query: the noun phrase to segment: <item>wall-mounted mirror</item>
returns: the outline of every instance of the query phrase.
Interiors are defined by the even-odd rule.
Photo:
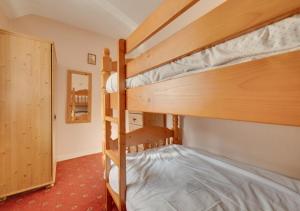
[[[92,74],[87,72],[78,71],[72,70],[68,70],[67,77],[67,98],[66,121],[68,123],[85,123],[91,121],[91,105],[92,83]]]

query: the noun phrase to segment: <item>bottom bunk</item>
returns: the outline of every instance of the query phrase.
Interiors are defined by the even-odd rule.
[[[169,145],[157,149],[153,149],[127,155],[127,183],[126,206],[128,211],[135,210],[210,210],[281,210],[289,211],[300,210],[300,181],[289,178],[272,172],[217,156],[202,151],[189,148],[179,145]],[[110,185],[115,192],[118,192],[118,167],[113,165],[109,175]]]

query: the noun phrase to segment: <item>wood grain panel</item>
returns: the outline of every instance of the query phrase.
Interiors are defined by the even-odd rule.
[[[25,190],[43,185],[52,183],[53,179],[52,175],[53,171],[52,164],[52,122],[51,79],[52,75],[51,70],[52,65],[51,42],[45,42],[23,36],[18,36],[12,33],[0,33],[0,77],[0,135],[0,196],[7,196]]]
[[[111,65],[112,67],[111,71],[117,71],[118,67],[117,61],[113,61],[111,64],[113,65]]]
[[[104,153],[106,149],[110,149],[110,146],[109,141],[111,138],[111,123],[107,121],[106,121],[105,117],[110,116],[112,116],[112,111],[110,105],[110,96],[106,91],[106,82],[110,75],[110,72],[112,68],[111,64],[112,62],[110,57],[110,53],[109,49],[104,49],[103,54],[104,54],[102,58],[102,67],[100,80],[101,100],[101,109],[102,129],[103,132],[102,135]],[[111,165],[110,160],[106,160],[105,163],[105,180],[108,176],[108,175]]]
[[[173,129],[174,133],[173,142],[175,144],[182,144],[179,134],[179,116],[177,115],[172,115],[173,123]]]
[[[144,112],[143,115],[143,125],[148,126],[156,126],[165,127],[166,125],[166,116],[165,114],[161,114],[151,113]]]
[[[129,131],[133,131],[139,129],[143,127],[142,125],[129,124]]]
[[[116,204],[116,205],[118,209],[119,210],[121,210],[122,209],[120,203],[119,199],[119,195],[115,192],[114,191],[111,187],[109,183],[106,183],[106,186],[109,193],[112,198]],[[111,206],[113,205],[109,205],[109,208],[107,208],[108,211],[112,210]]]
[[[118,107],[118,94],[116,93],[109,93],[108,96],[109,94],[110,103],[110,107],[113,109],[117,109]]]
[[[112,116],[112,110],[110,104],[110,95],[106,93],[106,82],[110,75],[110,71],[112,70],[112,62],[110,57],[110,53],[109,49],[105,48],[103,54],[104,54],[102,58],[102,66],[100,82],[101,88],[100,86],[101,92],[102,102],[101,111],[102,123],[103,129],[102,127],[103,135],[102,137],[103,141],[103,147],[105,155],[105,159],[104,162],[105,168],[104,177],[107,183],[109,183],[109,173],[111,169],[111,161],[107,155],[107,150],[116,149],[117,149],[117,146],[113,147],[112,147],[111,143],[113,143],[111,140],[111,123],[105,120],[106,115],[107,116]],[[106,183],[105,199],[106,197],[106,210],[112,210],[112,204],[113,200],[112,196],[114,193],[108,185]],[[116,143],[117,141],[113,142]],[[118,201],[115,202],[118,203]]]
[[[197,2],[200,0],[165,0],[165,1],[161,3],[159,7],[128,37],[127,42],[127,53],[133,50],[137,47],[142,43],[151,37],[165,26],[167,25],[173,20],[188,9]]]
[[[130,124],[138,125],[143,126],[143,114],[141,113],[129,113],[128,120]]]
[[[288,16],[296,13],[300,11],[300,0],[242,0],[227,0],[227,1],[209,13],[205,15],[170,37],[144,53],[127,64],[127,77],[130,77],[158,66],[162,65],[190,54],[196,52],[241,35]]]
[[[119,174],[119,202],[120,206],[119,211],[126,211],[126,127],[125,123],[126,119],[125,116],[126,102],[126,98],[125,94],[126,86],[125,78],[126,74],[126,61],[125,57],[126,47],[126,41],[121,39],[118,43],[118,85],[118,116],[119,120],[118,125],[118,146],[120,163]]]
[[[161,143],[161,140],[165,140],[165,139],[173,136],[173,131],[169,129],[164,127],[152,126],[147,126],[140,129],[130,132],[126,135],[126,146],[134,146],[142,144],[157,144]]]
[[[52,94],[51,98],[52,102],[52,114],[51,112],[52,120],[52,157],[53,157],[52,162],[52,166],[53,186],[56,180],[56,155],[55,157],[56,151],[55,152],[56,142],[56,129],[57,131],[56,117],[57,107],[54,105],[56,104],[55,101],[54,96],[55,98],[56,89],[57,69],[57,61],[55,44],[53,42],[51,45],[51,56],[52,62],[51,66],[52,72],[52,84],[51,82],[52,89],[51,87]]]
[[[237,120],[250,121],[266,123],[291,125],[300,126],[300,51],[296,51],[259,60],[253,61],[219,69],[187,76],[180,78],[132,89],[127,90],[127,109],[146,112],[167,113],[205,117]]]

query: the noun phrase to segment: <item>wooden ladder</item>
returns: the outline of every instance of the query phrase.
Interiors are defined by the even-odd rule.
[[[112,62],[109,55],[109,50],[107,49],[104,50],[103,64],[101,84],[102,90],[103,111],[102,115],[104,116],[103,121],[104,126],[105,150],[105,167],[106,189],[107,211],[112,210],[113,201],[115,203],[119,211],[126,211],[126,143],[125,118],[125,107],[126,109],[125,100],[125,91],[126,67],[125,54],[126,50],[125,48],[126,44],[125,40],[119,40],[118,45],[118,65],[117,69],[118,75],[118,102],[117,117],[113,117],[113,113],[110,104],[110,94],[106,92],[105,87],[105,83],[110,74],[112,70]],[[119,171],[119,191],[118,193],[113,190],[109,183],[109,174],[111,167],[111,161],[118,167]],[[118,139],[114,141],[111,138],[111,123],[117,124],[118,128]]]
[[[104,133],[103,135],[105,146],[103,146],[105,153],[105,174],[104,176],[106,180],[106,203],[108,211],[112,210],[113,202],[115,203],[119,211],[123,211],[126,210],[126,147],[133,145],[154,143],[158,140],[166,140],[172,137],[172,143],[181,144],[178,117],[177,115],[173,115],[173,129],[171,130],[165,127],[145,127],[126,134],[125,127],[125,112],[126,106],[125,102],[126,98],[125,88],[126,71],[125,48],[125,40],[119,40],[118,61],[116,62],[112,62],[108,48],[104,50],[103,63],[103,68],[101,72],[101,83],[102,105],[103,129]],[[110,75],[116,69],[118,74],[117,113],[117,117],[113,116],[111,105],[111,94],[106,92],[106,82]],[[111,162],[118,167],[119,173],[119,189],[118,193],[113,190],[109,182],[109,173],[112,167]],[[118,140],[112,140],[111,135],[111,123],[117,124],[118,128]],[[113,102],[114,108],[117,106]]]

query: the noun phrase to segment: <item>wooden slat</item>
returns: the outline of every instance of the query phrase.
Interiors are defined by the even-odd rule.
[[[200,18],[186,27],[151,49],[141,55],[134,60],[128,63],[127,68],[127,77],[130,77],[174,60],[225,41],[261,27],[275,21],[296,13],[300,11],[300,0],[242,0],[227,0],[226,2],[209,13]]]
[[[179,136],[179,119],[178,115],[172,115],[173,119],[173,129],[174,133],[173,140],[173,144],[182,144],[181,141],[180,137]]]
[[[109,116],[105,116],[105,120],[109,122],[116,123],[118,123],[118,118],[113,117]]]
[[[107,150],[109,149],[105,150],[106,155],[113,161],[115,165],[120,166],[120,159],[119,157],[118,150]]]
[[[105,162],[104,160],[105,168],[104,178],[108,183],[109,177],[109,173],[111,169],[111,161],[107,155],[106,154],[106,150],[112,150],[111,141],[111,123],[105,120],[105,116],[112,116],[112,110],[110,104],[110,95],[106,93],[106,82],[110,75],[111,68],[111,61],[109,49],[105,48],[103,54],[104,54],[102,59],[101,82],[101,92],[102,100],[101,113],[101,117],[103,128],[103,133],[102,140],[104,140],[103,146],[105,155]],[[106,210],[112,210],[112,202],[113,200],[107,188],[106,189]]]
[[[108,96],[109,94],[110,102],[110,108],[114,109],[118,109],[118,93],[107,93]],[[113,66],[112,69],[113,67],[112,71],[117,71],[117,69],[118,68],[114,66],[118,66],[117,65],[117,62],[113,62]],[[128,62],[132,60],[133,59],[126,59],[126,62]],[[117,68],[115,69],[113,68]],[[106,85],[106,82],[105,83]]]
[[[119,194],[118,194],[115,192],[114,191],[111,187],[109,183],[106,183],[107,190],[108,190],[110,194],[118,209],[119,210],[121,210],[120,202],[119,198]]]
[[[113,109],[117,109],[118,107],[118,94],[116,93],[111,93],[109,94],[110,98],[110,107]]]
[[[167,128],[155,126],[146,126],[146,127],[138,129],[127,134],[126,137],[126,146],[134,146],[142,144],[155,144],[159,143],[160,140],[165,140],[165,139],[173,136],[173,131]]]
[[[118,140],[116,139],[114,140],[109,137],[106,141],[108,141],[109,145],[109,149],[114,150],[118,150]]]
[[[118,67],[117,61],[113,61],[112,64],[112,71],[117,71]]]
[[[127,109],[131,110],[147,112],[173,113],[177,114],[226,119],[250,121],[268,123],[300,126],[300,51],[296,51],[259,60],[236,65],[206,72],[195,74],[180,78],[162,82],[150,85],[127,90]]]
[[[118,131],[118,145],[120,161],[119,176],[119,191],[120,203],[120,207],[119,211],[126,211],[126,134],[125,121],[126,123],[125,114],[126,105],[125,92],[126,86],[125,82],[126,64],[125,56],[126,50],[126,41],[121,39],[118,44],[118,100],[118,116],[119,120]]]
[[[127,42],[127,53],[133,50],[137,47],[142,43],[151,37],[160,30],[167,25],[173,20],[188,9],[197,2],[200,0],[165,0],[134,32],[128,37]]]
[[[113,199],[108,189],[108,187],[106,187],[105,190],[106,205],[105,207],[107,211],[111,211],[113,208]]]

